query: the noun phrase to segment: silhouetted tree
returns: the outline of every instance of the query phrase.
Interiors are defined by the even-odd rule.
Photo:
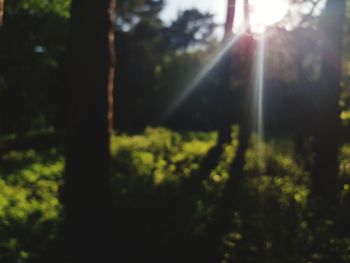
[[[337,180],[339,165],[338,161],[340,129],[340,108],[339,104],[341,91],[340,83],[342,74],[342,58],[343,28],[346,6],[346,0],[328,0],[323,15],[320,26],[322,40],[321,51],[321,57],[322,61],[320,78],[319,91],[317,97],[317,106],[315,116],[316,128],[315,126],[314,149],[315,156],[312,174],[312,191],[314,196],[333,202],[337,199]]]
[[[146,125],[159,125],[160,116],[173,100],[179,93],[193,73],[193,70],[201,66],[201,62],[207,58],[210,52],[204,52],[213,42],[213,32],[216,26],[212,14],[200,12],[196,9],[185,10],[179,13],[177,18],[167,26],[160,18],[160,12],[163,5],[162,1],[152,0],[142,1],[121,1],[118,20],[117,43],[117,65],[120,69],[117,73],[116,91],[118,95],[119,101],[116,105],[118,116],[116,123],[119,129],[131,131],[143,130]],[[193,128],[193,121],[186,122],[186,117],[194,115],[195,108],[192,97],[187,101],[191,101],[191,114],[187,112],[183,114],[184,107],[170,118],[168,122],[160,125],[167,125],[178,128],[182,124],[190,123],[190,127]]]
[[[63,83],[63,64],[66,48],[66,40],[68,32],[68,28],[69,0],[56,0],[52,3],[38,0],[29,1],[6,1],[6,17],[0,31],[0,128],[0,134],[16,133],[19,137],[35,130],[41,130],[51,127],[57,127],[59,122],[62,129],[63,109],[63,94],[62,89]]]
[[[190,9],[186,10],[179,14],[178,18],[168,27],[164,28],[163,32],[163,36],[165,41],[165,48],[169,50],[179,50],[183,51],[191,47],[196,46],[203,45],[207,44],[210,40],[216,25],[213,21],[213,15],[209,13],[202,13],[196,9]]]
[[[224,41],[225,41],[231,37],[232,37],[234,20],[236,7],[236,1],[234,0],[229,0],[227,1],[227,5],[226,20],[224,30]]]
[[[234,72],[234,77],[242,82],[241,86],[237,88],[236,96],[240,97],[237,103],[238,108],[236,111],[239,115],[237,119],[239,125],[238,144],[235,156],[230,169],[230,177],[227,184],[226,191],[227,195],[236,194],[239,188],[243,174],[243,169],[245,162],[245,153],[248,147],[251,134],[251,120],[252,98],[253,94],[251,91],[251,76],[253,59],[255,52],[255,40],[251,35],[247,34],[242,38],[238,47],[239,50],[235,56],[235,62],[233,70]],[[247,32],[250,32],[249,2],[246,0],[244,2],[244,22]],[[229,126],[227,122],[226,129],[231,128],[232,122]]]
[[[229,50],[221,60],[218,65],[219,73],[221,77],[216,92],[216,99],[215,103],[218,108],[216,113],[219,120],[218,137],[216,144],[208,153],[206,157],[201,161],[200,168],[188,179],[187,185],[185,185],[186,190],[196,194],[201,188],[201,183],[210,176],[211,171],[218,165],[219,159],[224,149],[224,145],[231,141],[232,112],[230,109],[232,106],[232,93],[230,89],[232,81],[233,57],[233,47],[230,47]],[[235,0],[227,0],[227,12],[226,21],[224,27],[225,31],[222,43],[223,46],[228,45],[233,36],[233,28],[235,12],[235,7],[236,3]]]
[[[236,204],[243,177],[243,168],[246,162],[245,155],[249,145],[251,134],[251,111],[252,107],[251,76],[253,59],[255,52],[255,40],[251,35],[245,34],[238,42],[237,46],[231,48],[221,62],[221,68],[223,76],[223,80],[218,90],[221,100],[220,109],[222,118],[218,132],[218,140],[216,145],[209,152],[207,156],[203,161],[200,169],[198,177],[204,180],[210,175],[210,171],[215,168],[223,151],[225,144],[230,143],[232,139],[232,126],[235,120],[239,126],[238,141],[238,146],[229,171],[229,178],[227,182],[222,196],[216,207],[207,236],[207,241],[208,249],[213,252],[207,262],[215,262],[221,260],[218,250],[222,237],[229,229],[231,221],[231,213],[232,209],[236,209]],[[249,32],[249,15],[248,8],[245,8],[245,24],[247,27],[247,32]],[[231,11],[228,11],[228,17],[227,22],[233,27],[233,21],[230,16]],[[230,39],[231,32],[226,32],[224,42],[227,43]],[[239,82],[237,86],[233,85],[233,79]],[[248,5],[248,1],[244,1],[245,5]],[[239,116],[232,116],[236,113]],[[228,29],[227,24],[224,28]],[[230,0],[228,5],[230,8]]]
[[[68,123],[65,184],[64,190],[66,238],[70,262],[111,262],[110,221],[110,154],[109,149],[110,139],[109,108],[112,102],[109,98],[113,84],[114,64],[113,52],[114,42],[111,19],[114,19],[114,0],[73,0],[71,12],[71,27],[69,47],[69,82],[67,94],[69,100]]]
[[[311,159],[310,139],[313,133],[314,121],[313,117],[315,109],[315,97],[317,89],[317,81],[312,79],[313,75],[310,68],[305,67],[305,59],[309,55],[317,56],[317,49],[315,46],[314,40],[317,36],[316,29],[312,28],[303,28],[299,27],[292,32],[293,43],[295,50],[295,58],[296,76],[295,87],[293,90],[293,103],[292,107],[294,134],[294,152],[297,163],[310,171],[312,163]]]

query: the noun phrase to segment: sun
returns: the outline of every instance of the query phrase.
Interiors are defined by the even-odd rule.
[[[250,24],[253,28],[256,27],[265,27],[276,23],[282,20],[286,14],[288,10],[288,4],[287,0],[250,0]]]

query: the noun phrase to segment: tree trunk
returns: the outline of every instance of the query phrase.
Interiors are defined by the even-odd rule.
[[[234,0],[227,0],[227,12],[225,25],[224,32],[224,42],[231,38],[232,37],[232,33],[234,21],[235,11],[236,1]]]
[[[255,51],[255,41],[253,37],[248,34],[242,38],[242,49],[239,54],[242,64],[239,73],[236,71],[235,77],[242,80],[243,84],[240,88],[240,94],[239,112],[240,114],[238,122],[239,126],[239,131],[238,140],[239,144],[233,161],[230,168],[230,177],[227,183],[226,190],[226,195],[231,196],[232,192],[235,196],[240,187],[243,176],[243,168],[245,164],[245,154],[249,146],[249,142],[252,132],[251,121],[252,97],[253,95],[251,85],[251,74],[253,67],[253,58]],[[245,5],[244,16],[244,23],[247,27],[247,32],[250,32],[249,25],[250,21],[249,16],[248,0],[243,1]],[[232,201],[232,197],[228,197]]]
[[[308,171],[311,171],[310,150],[308,151],[307,143],[308,139],[311,135],[311,128],[313,127],[314,105],[310,99],[310,98],[315,99],[315,84],[307,78],[307,73],[303,65],[306,55],[311,51],[305,48],[305,41],[307,41],[307,45],[314,48],[314,39],[305,37],[305,33],[301,34],[303,29],[298,29],[293,32],[293,42],[296,52],[295,56],[296,58],[296,63],[297,81],[294,90],[292,101],[294,101],[293,106],[293,125],[295,130],[294,135],[294,158],[297,163]],[[300,41],[301,38],[305,39],[301,44]]]
[[[109,72],[108,87],[108,128],[110,135],[112,134],[114,125],[114,93],[116,66],[116,58],[115,43],[115,39],[116,31],[115,33],[116,13],[116,0],[111,0],[109,11],[109,17],[111,24],[109,30],[108,38],[109,40],[110,62]]]
[[[0,27],[2,26],[3,22],[4,8],[4,0],[0,0]]]
[[[109,153],[111,120],[110,110],[112,103],[111,97],[113,92],[114,74],[114,34],[112,30],[111,20],[114,16],[114,0],[73,0],[71,11],[71,29],[68,50],[69,59],[68,94],[69,105],[67,135],[66,166],[64,192],[66,242],[68,250],[68,255],[70,262],[111,262],[110,221],[111,200],[110,195],[110,151]]]
[[[250,28],[250,9],[249,0],[244,0],[244,25],[246,29],[246,32],[249,33],[250,33],[251,29]]]
[[[224,145],[231,142],[231,132],[232,118],[230,115],[230,108],[232,104],[232,100],[230,95],[230,91],[232,70],[232,59],[233,50],[231,47],[220,62],[218,66],[219,71],[222,76],[222,78],[218,86],[217,92],[218,106],[218,120],[219,118],[218,137],[216,145],[211,149],[201,163],[199,169],[188,179],[187,179],[183,188],[184,192],[188,194],[193,193],[199,193],[202,187],[201,183],[209,177],[211,172],[217,165],[224,149]],[[232,37],[232,33],[235,14],[235,8],[236,0],[227,0],[227,15],[224,28],[225,32],[222,44],[224,47]]]
[[[256,48],[256,44],[254,39],[251,35],[247,34],[240,40],[241,44],[237,46],[239,50],[234,54],[228,54],[227,62],[230,67],[230,73],[226,75],[227,90],[231,84],[231,74],[234,74],[235,79],[241,80],[243,84],[237,89],[235,95],[239,98],[238,109],[239,114],[238,119],[239,130],[238,139],[239,144],[236,150],[236,153],[229,170],[229,178],[226,184],[222,197],[217,206],[213,216],[211,226],[208,230],[208,240],[209,246],[213,251],[208,262],[220,262],[222,259],[219,250],[222,240],[222,236],[230,230],[232,220],[231,211],[237,209],[238,199],[238,194],[240,190],[244,173],[243,169],[246,161],[245,154],[249,146],[250,139],[252,130],[251,123],[252,95],[251,82],[251,77],[253,58]],[[230,139],[232,122],[231,118],[227,118],[219,131],[219,137],[218,141],[226,142]],[[244,22],[247,27],[246,29],[249,33],[249,13],[245,7],[245,13]],[[226,100],[229,107],[233,105]],[[248,1],[244,2],[247,6]]]
[[[312,177],[312,190],[313,196],[327,201],[334,202],[337,198],[337,179],[339,166],[338,159],[340,129],[341,125],[340,118],[340,110],[339,103],[341,90],[340,84],[342,73],[342,50],[343,28],[346,6],[345,0],[328,0],[321,23],[321,28],[323,45],[321,50],[322,62],[322,67],[320,81],[320,90],[318,96],[318,105],[315,117],[316,121],[314,145],[314,150],[315,156]]]

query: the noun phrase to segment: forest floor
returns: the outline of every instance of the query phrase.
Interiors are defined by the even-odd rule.
[[[120,249],[120,257],[126,262],[206,262],[206,239],[212,228],[213,218],[229,175],[228,170],[237,146],[236,129],[231,144],[226,145],[217,166],[202,184],[199,192],[183,193],[182,188],[183,180],[192,176],[211,147],[215,146],[216,132],[191,132],[179,133],[163,128],[147,128],[142,135],[117,135],[112,137],[112,168],[113,218],[116,241],[116,250]],[[226,233],[217,233],[220,241],[217,252],[223,262],[350,262],[350,214],[349,209],[350,175],[350,145],[343,145],[340,154],[340,204],[336,207],[325,207],[321,204],[310,205],[308,201],[309,192],[309,173],[294,161],[293,142],[286,138],[270,140],[264,144],[263,151],[259,150],[253,137],[251,147],[246,154],[245,176],[239,197],[239,205],[227,213],[230,218],[230,230]],[[54,258],[62,243],[62,220],[64,211],[61,204],[64,164],[63,148],[50,146],[44,149],[9,150],[0,156],[0,262],[16,263],[39,262],[56,262]]]

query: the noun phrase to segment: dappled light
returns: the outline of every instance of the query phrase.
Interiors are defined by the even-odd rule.
[[[0,263],[78,263],[82,262],[223,263],[350,263],[350,59],[349,0],[166,0],[117,0],[95,1],[61,0],[0,0]]]
[[[164,128],[147,128],[144,133],[131,136],[125,135],[113,136],[112,141],[113,168],[112,177],[113,199],[114,206],[119,210],[115,219],[118,223],[115,230],[125,247],[125,253],[137,249],[140,253],[124,255],[132,261],[142,261],[142,253],[158,253],[163,256],[168,253],[161,240],[171,240],[172,245],[183,243],[195,248],[195,244],[210,228],[210,218],[214,213],[216,196],[222,192],[230,174],[228,170],[238,144],[237,137],[238,129],[234,126],[233,133],[235,139],[226,146],[219,163],[203,186],[204,190],[203,195],[190,197],[182,194],[180,182],[196,171],[200,162],[215,143],[217,137],[216,133],[176,133]],[[295,250],[294,261],[317,256],[326,257],[328,252],[321,247],[328,244],[327,239],[321,240],[315,238],[320,235],[331,235],[330,228],[334,223],[320,219],[315,226],[314,216],[308,206],[310,174],[293,160],[292,142],[281,139],[276,139],[264,144],[264,155],[262,159],[255,147],[260,143],[256,134],[251,139],[251,145],[246,154],[245,177],[240,195],[240,204],[232,219],[232,225],[222,241],[222,256],[228,260],[237,260],[248,255],[253,260],[259,260],[260,253],[281,253],[286,260],[290,255],[283,253],[284,246],[281,241],[288,242],[288,249]],[[46,241],[60,246],[55,239],[61,226],[62,210],[57,195],[63,177],[63,156],[61,150],[50,149],[44,152],[28,151],[9,152],[1,158],[3,166],[0,183],[2,190],[0,215],[5,221],[0,227],[2,249],[6,248],[8,252],[0,256],[1,261],[9,262],[14,258],[37,260],[38,253],[43,253],[43,243],[27,243],[26,238],[29,234],[32,238],[48,234]],[[342,176],[342,200],[350,198],[350,170],[348,166],[350,159],[350,145],[344,145],[340,155]],[[347,245],[350,239],[335,235],[334,242],[328,250],[336,250],[339,255],[346,257],[350,252]],[[133,232],[136,226],[139,233],[146,233],[152,229],[153,237],[139,236],[140,245],[133,245]],[[196,200],[188,214],[177,215],[179,210],[185,211],[192,197]],[[338,210],[337,221],[344,215],[348,216],[348,208]],[[185,223],[170,220],[171,216],[188,218]],[[191,241],[183,238],[189,226],[191,230]],[[23,229],[21,236],[17,235],[15,226]],[[162,251],[153,251],[154,246],[162,247]],[[28,225],[32,220],[36,221],[35,225]],[[172,233],[172,229],[176,229],[177,233]],[[147,202],[152,202],[152,209]],[[168,206],[177,204],[181,207]],[[255,238],[249,238],[252,233]],[[152,242],[144,243],[148,239]]]

